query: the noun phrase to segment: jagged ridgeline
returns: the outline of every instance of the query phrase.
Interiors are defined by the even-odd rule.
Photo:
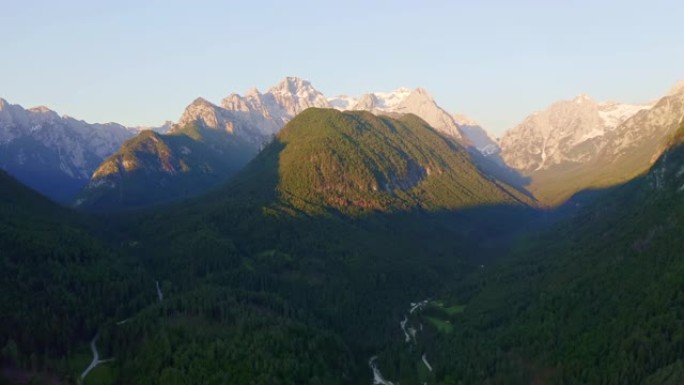
[[[267,169],[277,167],[277,190],[281,203],[285,206],[305,211],[317,211],[323,208],[331,208],[351,213],[376,210],[385,211],[416,209],[452,209],[502,203],[519,204],[531,203],[529,199],[512,188],[481,173],[471,161],[466,149],[455,141],[441,135],[415,115],[408,114],[396,119],[360,111],[341,112],[336,110],[312,108],[303,112],[284,127],[275,140],[254,161],[236,181],[255,188],[249,178],[265,183],[264,179],[252,177],[267,174]]]

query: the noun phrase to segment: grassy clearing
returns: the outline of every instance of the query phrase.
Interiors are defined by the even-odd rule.
[[[434,327],[441,333],[450,334],[453,330],[453,326],[449,320],[444,320],[434,317],[430,316],[426,316],[425,319]]]
[[[79,383],[83,385],[113,385],[115,382],[116,374],[112,362],[110,362],[100,364],[90,371],[83,382]],[[68,366],[73,378],[80,380],[80,377],[83,372],[90,364],[93,357],[89,345],[82,345],[68,360]]]
[[[432,307],[438,310],[445,312],[449,316],[454,316],[463,313],[465,310],[465,305],[457,305],[447,306],[443,301],[439,300],[431,303]]]
[[[86,377],[82,385],[113,385],[115,377],[115,371],[111,365],[113,364],[109,362],[99,365],[92,370]]]

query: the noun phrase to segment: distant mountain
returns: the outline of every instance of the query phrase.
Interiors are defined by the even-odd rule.
[[[164,135],[149,131],[144,131],[124,144],[122,148],[100,165],[92,176],[91,180],[75,201],[77,207],[98,210],[139,207],[182,199],[201,194],[224,182],[239,170],[258,153],[289,120],[305,109],[314,106],[327,105],[325,98],[307,81],[289,76],[263,94],[253,88],[243,96],[232,94],[223,99],[220,106],[198,97],[186,108],[178,122]]]
[[[663,152],[648,171],[626,183],[602,190],[602,195],[576,211],[570,218],[527,239],[523,246],[511,253],[506,261],[492,268],[488,266],[453,289],[451,298],[459,298],[465,311],[449,319],[455,329],[442,329],[425,349],[432,365],[439,366],[444,373],[457,373],[464,367],[473,368],[460,377],[463,383],[566,384],[680,384],[684,378],[684,363],[679,352],[683,342],[672,335],[682,328],[682,318],[677,315],[684,309],[684,290],[682,283],[684,239],[681,235],[684,222],[684,124],[664,138]],[[393,372],[383,371],[387,378],[395,379],[416,367],[409,363]],[[394,349],[386,362],[398,362],[400,356]],[[454,356],[464,358],[456,363]]]
[[[168,133],[173,127],[175,123],[172,121],[165,121],[162,125],[158,126],[142,126],[130,127],[129,129],[137,132],[141,132],[147,130],[155,131],[156,132],[162,134]]]
[[[425,89],[419,88],[412,90],[405,88],[399,88],[390,92],[374,92],[365,94],[358,98],[351,97],[343,95],[328,99],[331,107],[344,111],[349,110],[363,110],[378,114],[383,114],[394,116],[400,114],[411,113],[420,117],[440,132],[457,140],[466,146],[476,150],[486,157],[500,153],[500,147],[494,136],[488,132],[476,121],[463,114],[452,114],[443,109]],[[500,167],[502,172],[508,172],[503,162],[497,158],[485,163],[494,163],[486,167]]]
[[[26,109],[18,105],[13,105],[0,98],[0,167],[27,185],[53,199],[62,202],[69,202],[82,187],[87,184],[91,174],[105,158],[117,150],[123,142],[136,134],[136,131],[115,123],[101,124],[91,124],[65,116],[60,117],[57,113],[45,107]]]
[[[511,167],[531,178],[530,189],[538,199],[549,204],[560,203],[576,192],[585,188],[605,186],[627,180],[645,170],[656,157],[658,144],[679,122],[684,112],[679,102],[671,103],[677,97],[668,97],[654,106],[650,104],[631,105],[612,102],[597,102],[587,95],[581,95],[570,101],[556,102],[545,110],[532,114],[517,126],[506,132],[500,142],[502,159]],[[624,149],[631,149],[628,154]]]
[[[349,110],[363,110],[378,114],[400,114],[411,113],[420,117],[439,131],[468,145],[472,145],[486,155],[498,152],[498,146],[489,134],[475,121],[462,114],[451,114],[438,105],[432,96],[423,87],[412,90],[405,88],[400,88],[390,92],[374,92],[365,94],[358,98],[351,97],[343,95],[328,99],[331,107],[344,111]]]
[[[525,172],[544,170],[566,163],[585,163],[591,159],[606,145],[606,135],[614,130],[623,122],[641,110],[648,109],[651,105],[631,105],[615,103],[598,103],[586,95],[580,95],[571,101],[556,102],[545,110],[532,114],[517,126],[506,132],[501,141],[503,149],[502,156],[509,165]]]
[[[416,115],[406,114],[396,119],[384,116],[377,116],[365,111],[344,111],[311,108],[301,113],[283,128],[274,141],[254,160],[234,183],[252,187],[250,195],[260,189],[274,189],[285,206],[307,211],[326,210],[330,208],[349,213],[418,209],[449,209],[497,203],[523,205],[531,204],[532,200],[507,185],[481,172],[473,162],[466,148],[453,139],[442,135]],[[277,170],[272,182],[268,183],[257,176],[269,174],[269,170]]]
[[[241,169],[257,152],[257,147],[232,132],[205,126],[199,122],[177,126],[168,134],[161,134],[148,130],[131,139],[97,168],[88,184],[81,192],[75,202],[76,207],[92,210],[106,210],[139,207],[191,197],[205,192],[218,185]]]
[[[310,82],[299,78],[287,77],[263,94],[256,89],[251,89],[244,95],[232,94],[222,100],[220,107],[202,99],[198,99],[187,108],[178,122],[179,127],[190,123],[198,122],[207,127],[215,129],[221,129],[234,134],[258,147],[269,141],[283,126],[297,114],[309,107],[327,107],[328,103],[324,96],[312,86]]]
[[[489,156],[499,154],[501,149],[495,136],[482,127],[479,123],[462,114],[455,114],[457,115],[452,115],[457,123],[460,131],[462,135],[470,145],[477,149],[483,156]]]
[[[410,90],[403,88],[387,93],[374,93],[365,95],[359,99],[339,97],[329,100],[308,81],[289,76],[263,93],[255,89],[248,90],[244,95],[230,94],[218,105],[199,97],[187,107],[176,125],[168,131],[169,137],[142,133],[141,138],[132,140],[96,170],[91,181],[78,199],[77,206],[94,208],[98,205],[105,207],[121,206],[128,207],[157,203],[196,195],[219,184],[241,167],[279,132],[283,126],[307,108],[336,106],[340,109],[367,110],[374,113],[395,116],[412,113],[418,115],[439,131],[470,146],[469,139],[463,139],[456,117],[443,110],[424,89]],[[464,131],[472,139],[474,147],[486,154],[498,152],[496,145],[476,123],[464,116],[458,116]],[[190,135],[183,136],[187,127],[214,133],[211,140],[218,140],[218,148],[231,147],[220,152],[200,150],[209,140],[197,141]],[[179,152],[182,148],[192,149],[193,166],[188,164],[188,155]],[[145,177],[126,177],[133,170],[138,176],[143,169]],[[149,143],[154,140],[164,144],[163,150]],[[179,164],[173,167],[163,166],[167,160]],[[199,174],[182,169],[197,169],[205,170]],[[144,188],[160,193],[143,193]],[[182,159],[187,166],[180,166]],[[144,154],[143,158],[132,154]],[[204,153],[209,159],[201,159]],[[199,176],[204,182],[197,181]]]

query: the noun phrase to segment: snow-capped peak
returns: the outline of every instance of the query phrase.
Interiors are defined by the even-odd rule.
[[[599,115],[605,126],[611,129],[616,127],[630,117],[642,110],[652,107],[652,104],[626,104],[615,102],[603,102],[598,104]]]
[[[345,95],[341,95],[334,97],[327,99],[331,107],[340,110],[345,111],[343,110],[348,110],[355,106],[358,101],[356,98]]]
[[[580,94],[571,101],[561,101],[554,103],[544,110],[532,114],[517,126],[507,131],[501,141],[503,159],[512,167],[529,172],[537,171],[561,164],[585,164],[593,160],[596,155],[609,142],[605,138],[625,121],[642,110],[651,108],[651,104],[636,105],[611,102],[596,102],[587,94]]]
[[[301,78],[295,77],[287,77],[273,87],[268,90],[268,93],[274,94],[285,94],[298,95],[304,93],[313,91],[317,92],[312,86],[310,82]]]
[[[390,109],[394,108],[404,101],[412,92],[411,90],[405,87],[401,87],[389,92],[375,92],[371,94],[377,99],[376,108],[386,109]]]

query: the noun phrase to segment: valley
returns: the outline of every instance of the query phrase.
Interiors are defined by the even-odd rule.
[[[684,380],[684,86],[683,72],[684,1],[535,1],[331,2],[319,1],[30,1],[2,2],[0,76],[0,385],[682,385]]]
[[[124,143],[97,168],[73,207],[58,205],[4,172],[0,173],[0,312],[0,364],[23,373],[47,373],[65,383],[146,384],[243,383],[374,384],[545,383],[654,383],[681,375],[681,302],[679,221],[682,167],[682,94],[675,92],[650,105],[596,104],[588,96],[555,105],[500,141],[486,140],[474,121],[446,113],[422,88],[328,100],[302,79],[290,78],[263,94],[256,90],[226,98],[220,107],[202,99],[192,103],[179,123],[163,133],[144,130]],[[522,134],[531,147],[541,131],[541,147],[515,150],[528,156],[524,167],[512,168],[511,149],[522,143],[513,136]],[[565,123],[540,127],[560,119],[578,124],[570,130]],[[593,130],[600,120],[602,135]]]

